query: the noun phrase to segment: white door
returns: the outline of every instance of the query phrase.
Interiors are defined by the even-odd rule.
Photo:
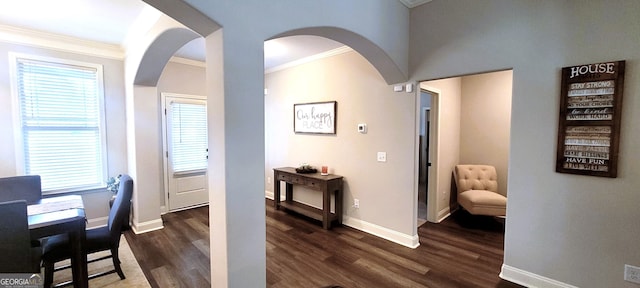
[[[208,155],[206,101],[194,96],[190,97],[186,95],[166,94],[165,103],[166,131],[165,135],[166,153],[166,181],[168,193],[168,210],[171,211],[183,209],[188,207],[202,205],[208,203],[207,162]]]

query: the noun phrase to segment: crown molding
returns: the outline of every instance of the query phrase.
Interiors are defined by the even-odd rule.
[[[80,54],[92,56],[122,60],[125,56],[123,49],[118,45],[104,43],[67,36],[11,26],[4,25],[0,25],[0,41],[3,42],[24,45]]]
[[[398,0],[407,7],[409,8],[413,8],[418,6],[432,1],[433,0]]]
[[[354,51],[353,49],[347,46],[343,46],[341,47],[324,52],[290,62],[265,70],[264,74],[267,74],[283,70],[314,61],[330,57],[349,52]]]
[[[172,57],[171,57],[169,61],[174,63],[178,63],[188,65],[200,67],[204,68],[206,67],[206,63],[202,61],[194,60],[180,57],[174,56]]]

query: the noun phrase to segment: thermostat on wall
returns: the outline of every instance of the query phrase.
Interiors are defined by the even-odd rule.
[[[358,132],[364,134],[368,133],[367,132],[367,125],[363,123],[362,124],[358,124]]]

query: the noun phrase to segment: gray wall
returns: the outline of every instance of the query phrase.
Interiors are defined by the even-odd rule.
[[[640,237],[640,227],[637,220],[640,216],[638,187],[640,183],[634,168],[640,160],[640,154],[635,150],[640,139],[640,131],[634,123],[640,122],[638,95],[640,88],[638,64],[640,59],[640,1],[486,1],[436,0],[412,10],[411,23],[410,68],[413,80],[423,80],[513,68],[513,88],[509,177],[509,200],[506,224],[504,270],[522,269],[523,279],[530,273],[581,287],[635,287],[623,280],[624,263],[640,266],[640,249],[635,248]],[[618,178],[613,179],[554,173],[560,90],[560,71],[561,67],[626,59],[627,64],[622,121]]]

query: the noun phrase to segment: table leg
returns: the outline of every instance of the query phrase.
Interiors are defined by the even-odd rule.
[[[331,194],[328,189],[324,189],[323,192],[323,207],[322,211],[323,221],[323,228],[325,229],[329,229],[331,225],[330,217],[331,211]]]
[[[274,207],[277,211],[279,209],[279,205],[281,200],[281,184],[276,175],[275,179],[274,180]]]
[[[342,224],[343,204],[342,195],[342,191],[341,189],[337,189],[336,191],[335,189],[335,206],[336,206],[335,210],[337,218],[337,222],[338,224]]]
[[[293,200],[293,184],[286,182],[286,192],[285,190],[286,197],[286,201],[288,202],[292,202]]]
[[[88,279],[86,247],[86,224],[84,220],[78,222],[77,229],[70,233],[70,239],[72,247],[72,255],[71,259],[72,271],[74,287],[84,288],[88,288]]]

